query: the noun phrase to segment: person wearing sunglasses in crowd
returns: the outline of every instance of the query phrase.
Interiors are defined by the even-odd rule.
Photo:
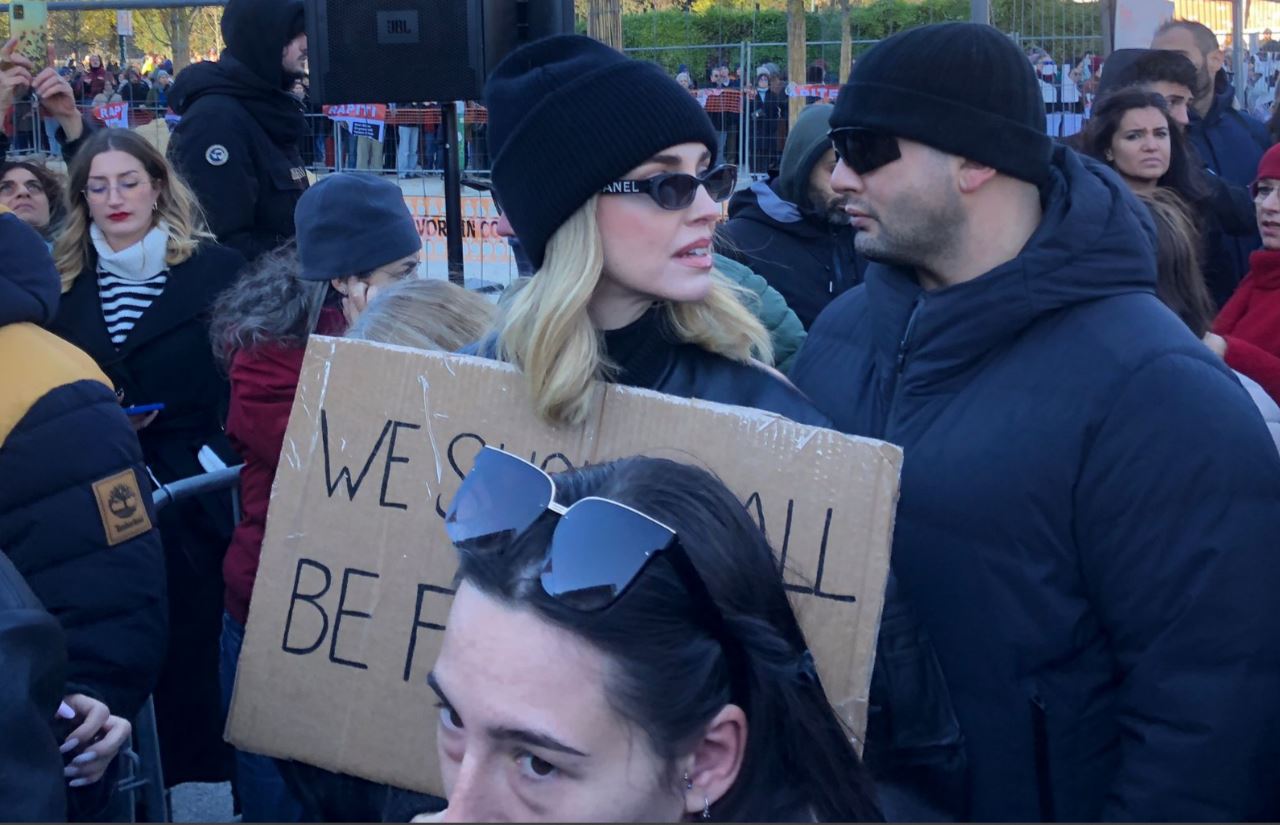
[[[125,129],[102,129],[89,136],[69,166],[69,210],[53,251],[62,282],[62,300],[50,330],[87,352],[110,379],[136,430],[150,475],[163,485],[205,472],[197,456],[206,446],[223,456],[232,453],[222,433],[221,416],[227,402],[228,384],[216,367],[208,341],[208,313],[216,295],[233,283],[244,262],[238,253],[214,244],[192,192],[164,158],[144,137]],[[232,528],[230,495],[208,494],[175,504],[159,514],[170,605],[170,648],[155,700],[167,781],[220,781],[227,776],[219,760],[230,756],[222,742],[217,683],[218,640],[222,588],[220,565]]]
[[[632,458],[551,476],[511,454],[485,447],[461,486],[446,516],[446,528],[459,553],[458,585],[439,657],[428,679],[440,706],[437,740],[449,821],[875,821],[880,816],[847,729],[832,709],[785,591],[775,553],[733,493],[707,471],[662,459]]]
[[[64,211],[62,192],[66,183],[60,176],[41,163],[28,160],[0,162],[0,204],[7,207],[24,222],[38,232],[51,247],[54,234],[61,222]]]
[[[669,394],[765,409],[811,425],[828,423],[782,376],[763,365],[773,357],[769,334],[744,303],[744,293],[716,272],[711,246],[721,203],[734,191],[736,168],[716,165],[717,138],[705,112],[689,94],[654,65],[630,59],[586,36],[555,36],[513,51],[495,70],[486,86],[494,190],[536,274],[502,302],[495,329],[473,351],[519,365],[528,379],[534,411],[544,422],[581,424],[590,412],[592,380],[602,378]],[[575,158],[572,164],[548,164],[550,155]],[[637,92],[620,98],[619,87]]]
[[[1158,299],[1152,217],[1116,174],[1048,138],[1039,84],[1019,47],[997,29],[968,22],[918,27],[886,39],[859,58],[832,114],[836,193],[847,194],[859,252],[871,259],[864,286],[837,298],[815,323],[792,376],[847,433],[891,440],[906,452],[893,546],[893,576],[936,652],[945,691],[926,695],[909,683],[870,696],[891,737],[877,742],[874,721],[868,725],[868,768],[943,810],[927,819],[1050,821],[1271,819],[1280,814],[1274,778],[1280,722],[1280,614],[1260,609],[1280,587],[1274,527],[1280,523],[1280,461],[1254,404],[1232,375]],[[902,729],[901,720],[934,716],[961,733],[957,759],[929,755],[933,730]],[[884,802],[889,817],[919,817]]]
[[[1260,384],[1273,399],[1280,403],[1280,148],[1272,147],[1263,157],[1259,165],[1256,179],[1251,188],[1257,211],[1257,220],[1263,247],[1250,255],[1250,271],[1218,316],[1211,332],[1205,336],[1206,343],[1232,367]]]
[[[781,293],[748,266],[718,252],[712,252],[715,271],[748,293],[746,303],[766,329],[770,338],[776,368],[784,374],[789,372],[797,357],[807,334],[803,324]],[[482,192],[489,192],[498,213],[493,232],[507,241],[520,278],[532,277],[534,270],[522,248],[509,220],[500,210],[498,197],[489,181],[477,178],[464,178],[463,185]],[[506,294],[518,291],[518,285]]]

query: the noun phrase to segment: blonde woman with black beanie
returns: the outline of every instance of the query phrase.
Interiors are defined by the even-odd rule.
[[[503,303],[492,333],[477,350],[519,366],[527,376],[535,413],[549,423],[577,425],[591,414],[591,381],[601,379],[675,395],[763,409],[809,424],[826,424],[828,420],[771,367],[770,337],[748,307],[744,293],[715,271],[711,246],[720,206],[735,190],[736,168],[720,164],[715,130],[705,112],[689,94],[653,64],[632,60],[585,36],[559,36],[532,43],[509,55],[490,76],[486,89],[495,196],[537,272]]]

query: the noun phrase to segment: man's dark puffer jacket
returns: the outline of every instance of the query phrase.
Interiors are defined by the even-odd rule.
[[[155,687],[166,648],[166,614],[164,561],[140,446],[105,376],[86,354],[41,328],[56,314],[60,281],[43,241],[12,214],[0,216],[0,372],[0,478],[10,480],[0,485],[0,546],[67,635],[68,693],[83,693],[104,701],[115,715],[132,719]]]

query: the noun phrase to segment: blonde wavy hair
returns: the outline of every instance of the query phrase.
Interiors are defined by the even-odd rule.
[[[410,278],[379,291],[346,333],[345,338],[384,343],[435,351],[454,352],[479,340],[494,318],[494,306],[482,296],[448,281],[422,278]]]
[[[53,256],[61,277],[61,292],[66,293],[89,264],[92,250],[90,231],[91,219],[85,190],[94,157],[109,151],[124,151],[139,161],[159,192],[153,226],[163,219],[168,225],[168,236],[166,263],[173,266],[183,263],[194,255],[201,243],[214,241],[214,236],[208,231],[202,210],[193,192],[158,150],[144,138],[128,129],[102,129],[88,137],[68,168],[68,185],[65,194],[65,220],[53,248]]]
[[[527,379],[535,413],[550,425],[583,424],[591,412],[591,387],[593,380],[609,378],[616,369],[604,353],[602,333],[593,326],[587,308],[604,272],[603,242],[596,219],[598,196],[594,196],[566,221],[549,240],[541,270],[501,302],[494,328],[498,357],[519,367]],[[708,296],[699,302],[664,303],[666,319],[677,338],[734,361],[772,363],[772,346],[768,332],[747,305],[754,297],[715,271]]]

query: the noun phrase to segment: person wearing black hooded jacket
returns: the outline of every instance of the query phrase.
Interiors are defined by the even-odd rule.
[[[849,195],[859,251],[872,260],[864,284],[832,303],[814,326],[791,376],[845,432],[889,440],[905,450],[891,568],[935,652],[947,691],[922,698],[955,713],[968,766],[956,762],[955,793],[940,799],[941,781],[912,782],[931,732],[910,731],[902,749],[877,764],[869,725],[868,763],[877,774],[944,809],[946,817],[982,821],[1236,821],[1280,816],[1280,644],[1280,613],[1267,609],[1280,585],[1274,526],[1280,522],[1280,463],[1252,400],[1227,369],[1155,295],[1154,229],[1149,214],[1114,173],[1046,137],[1042,99],[1025,55],[1004,35],[985,25],[950,23],[910,30],[883,41],[859,59],[832,115],[833,140],[841,156],[832,187]],[[891,685],[881,711],[898,718],[916,685]]]
[[[829,179],[836,158],[827,135],[832,105],[818,104],[808,106],[797,120],[785,143],[778,177],[738,192],[730,201],[727,221],[717,233],[717,251],[750,267],[781,294],[807,330],[827,304],[861,281],[867,263],[855,251],[853,230],[841,204],[842,200],[830,190]]]
[[[179,74],[168,94],[169,106],[182,118],[174,131],[168,152],[171,161],[192,187],[205,211],[210,229],[221,244],[234,248],[250,261],[295,236],[293,212],[308,182],[298,145],[307,132],[302,102],[288,92],[295,79],[305,75],[306,41],[302,0],[230,0],[220,24],[226,46],[219,61],[194,64]]]

